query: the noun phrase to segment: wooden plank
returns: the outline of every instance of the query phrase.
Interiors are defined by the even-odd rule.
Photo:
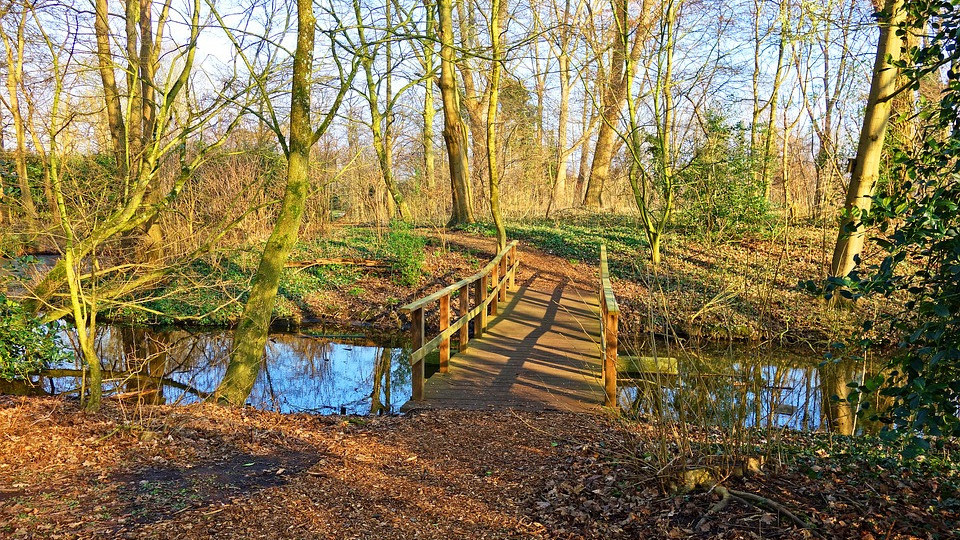
[[[616,364],[618,373],[625,374],[657,374],[674,376],[679,374],[679,364],[677,358],[671,357],[663,357],[618,355]]]

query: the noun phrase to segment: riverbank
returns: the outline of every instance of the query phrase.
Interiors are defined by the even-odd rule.
[[[724,486],[773,500],[814,527],[804,531],[776,512],[734,500],[720,512],[708,513],[721,498],[703,487],[683,496],[664,493],[653,457],[659,445],[650,425],[620,423],[602,416],[559,413],[430,411],[404,417],[349,417],[275,414],[247,409],[233,410],[206,404],[130,409],[109,401],[99,415],[84,415],[74,403],[58,399],[0,397],[0,535],[16,538],[486,538],[949,538],[960,528],[959,477],[953,462],[935,457],[908,467],[899,465],[868,440],[796,434],[784,438],[777,454],[770,453],[760,474],[724,481]]]
[[[654,270],[647,262],[649,254],[641,230],[625,216],[573,216],[557,222],[535,221],[509,225],[508,236],[520,240],[521,278],[537,271],[558,273],[588,290],[596,287],[599,242],[607,243],[615,290],[620,306],[621,345],[640,352],[652,336],[669,336],[695,342],[769,342],[777,346],[803,344],[822,351],[827,343],[848,337],[858,329],[862,318],[895,306],[861,300],[856,310],[836,310],[796,286],[803,280],[824,280],[829,240],[824,230],[801,225],[750,234],[730,241],[673,230],[664,239],[662,265]],[[392,334],[402,331],[409,323],[398,307],[476,272],[496,253],[495,240],[489,227],[480,224],[462,232],[431,228],[334,226],[322,238],[300,242],[282,276],[274,316],[279,326],[288,328],[306,324],[324,324]],[[239,319],[257,260],[257,245],[226,248],[179,268],[153,288],[126,300],[119,309],[101,315],[101,319],[134,324],[230,327]],[[872,261],[869,246],[864,260]]]

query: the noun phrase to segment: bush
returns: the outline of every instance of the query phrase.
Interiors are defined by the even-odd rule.
[[[693,159],[681,174],[683,204],[681,215],[685,224],[702,233],[713,235],[733,234],[738,235],[759,230],[768,216],[768,206],[764,193],[764,189],[756,174],[760,166],[752,157],[746,135],[747,128],[741,124],[731,125],[719,112],[707,111],[704,137],[693,150]]]
[[[0,379],[9,380],[26,379],[28,375],[46,366],[69,358],[69,354],[62,350],[56,336],[57,328],[55,324],[45,324],[25,311],[20,305],[0,293]]]

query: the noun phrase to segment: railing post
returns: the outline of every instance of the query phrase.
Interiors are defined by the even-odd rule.
[[[508,258],[509,250],[506,252],[497,265],[501,267],[499,272],[500,276],[499,281],[500,285],[499,294],[499,300],[506,303],[506,297],[508,282],[507,278],[508,268]]]
[[[486,278],[485,276],[474,282],[474,298],[477,306],[481,306],[486,298]],[[480,309],[480,313],[473,319],[474,329],[474,337],[479,338],[481,337],[486,324],[486,307]]]
[[[439,299],[439,328],[441,333],[449,327],[450,323],[450,294],[446,294]],[[447,373],[449,368],[450,350],[450,337],[442,338],[439,348],[439,371],[442,373]]]
[[[489,274],[488,274],[481,277],[480,282],[480,289],[482,293],[480,297],[484,303],[488,298],[489,278]],[[493,304],[488,304],[487,307],[483,307],[480,311],[480,319],[481,333],[487,329],[489,315],[488,309]]]
[[[469,311],[469,285],[463,285],[459,291],[460,298],[459,307],[459,317],[463,318],[467,316]],[[466,349],[469,338],[469,321],[465,321],[465,323],[461,325],[459,332],[459,351],[461,352]]]
[[[491,296],[490,309],[490,316],[495,317],[498,313],[498,308],[499,292],[495,290]],[[496,287],[499,282],[499,272],[500,266],[498,262],[493,268],[490,275],[492,282],[488,285],[491,287]]]
[[[425,341],[424,311],[421,306],[411,312],[412,326],[411,324],[412,340],[411,350],[415,352],[422,348]],[[425,379],[424,360],[422,357],[412,366],[412,399],[416,401],[423,401]]]
[[[510,250],[510,254],[509,269],[510,267],[509,286],[510,290],[512,291],[516,290],[515,281],[516,268],[517,256],[517,247],[515,243]]]
[[[617,375],[618,313],[614,312],[606,312],[604,315],[605,322],[603,335],[604,341],[604,383],[606,396],[605,405],[608,407],[616,407],[617,403]]]

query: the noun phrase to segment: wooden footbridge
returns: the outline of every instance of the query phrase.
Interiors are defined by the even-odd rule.
[[[509,408],[533,410],[596,411],[616,403],[617,307],[608,275],[605,248],[601,247],[600,272],[596,290],[584,290],[549,269],[526,268],[521,279],[518,273],[520,261],[515,240],[499,253],[478,273],[400,308],[410,316],[412,337],[413,398],[402,408],[457,408],[466,409]],[[427,340],[425,320],[428,310],[436,310],[439,316],[439,331]],[[425,378],[425,361],[439,350],[439,372]]]

